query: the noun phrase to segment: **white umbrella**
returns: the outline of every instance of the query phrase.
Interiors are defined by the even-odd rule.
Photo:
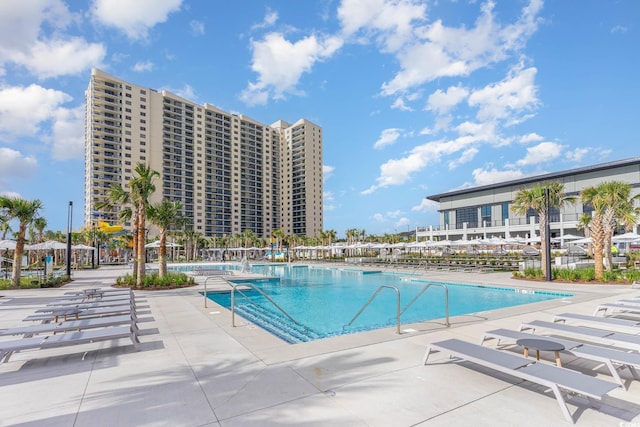
[[[15,250],[16,246],[16,241],[12,240],[0,240],[0,249],[4,249]]]
[[[612,241],[615,242],[634,242],[640,240],[640,235],[637,234],[632,232],[628,232],[621,235],[616,235],[612,237]]]
[[[572,241],[572,244],[588,244],[592,242],[592,240],[589,236],[589,238],[584,238],[577,240]]]
[[[50,250],[67,249],[67,244],[60,242],[51,240],[40,243],[31,245],[27,248],[30,250]]]
[[[583,239],[584,237],[571,234],[565,234],[559,237],[561,238],[558,239],[569,240],[576,240]]]
[[[80,245],[74,245],[72,246],[72,250],[96,250],[96,248],[91,246],[89,246],[82,244],[78,244]]]
[[[161,241],[157,240],[156,241],[149,243],[145,245],[145,248],[159,248],[160,246],[160,242]],[[180,247],[182,246],[171,242],[167,242],[165,245],[165,247]]]

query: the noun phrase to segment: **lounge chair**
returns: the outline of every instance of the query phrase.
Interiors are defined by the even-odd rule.
[[[0,341],[0,361],[8,362],[12,354],[18,351],[33,349],[43,349],[67,346],[125,338],[130,338],[137,352],[139,341],[136,330],[130,326],[122,326],[120,327],[110,327],[86,331],[74,332],[70,332],[63,334],[40,336],[9,341]]]
[[[636,368],[640,368],[640,354],[636,353],[630,353],[622,350],[553,337],[552,341],[562,344],[566,349],[562,352],[581,358],[597,362],[604,363],[617,384],[626,389],[627,387],[618,372],[626,368],[630,371],[634,379],[640,380]],[[506,329],[497,329],[485,332],[482,344],[491,339],[497,339],[500,346],[500,340],[506,340],[515,341],[525,338],[539,337],[530,333]]]
[[[120,314],[126,314],[135,313],[135,307],[130,304],[117,305],[119,306],[85,309],[80,309],[73,311],[73,310],[66,314],[46,313],[41,313],[28,316],[22,321],[40,321],[44,323],[47,322],[57,322],[59,317],[62,315],[65,319],[69,316],[74,316],[77,320],[81,318],[91,317],[106,316]]]
[[[133,312],[131,315],[123,315],[84,319],[55,323],[46,323],[29,326],[11,328],[0,331],[0,336],[22,335],[26,338],[39,334],[47,333],[51,333],[55,334],[69,331],[90,329],[103,327],[118,326],[128,324],[137,331],[137,318]]]
[[[536,321],[526,322],[521,324],[521,330],[529,330],[544,329],[549,331],[566,333],[577,336],[583,339],[593,339],[606,342],[608,344],[624,347],[630,347],[636,350],[640,350],[640,335],[630,334],[601,329],[582,326],[569,325],[561,323],[534,320]]]
[[[605,316],[610,309],[612,312],[617,311],[625,313],[640,314],[640,306],[636,305],[623,304],[619,303],[606,303],[598,305],[593,315],[597,315],[602,312]]]
[[[88,309],[101,308],[112,307],[129,304],[135,308],[135,302],[132,300],[123,299],[125,300],[104,301],[88,302],[72,304],[60,305],[49,305],[40,308],[36,310],[36,313],[41,313],[54,312],[58,310],[63,310],[67,308],[72,309],[74,308],[79,309]]]
[[[89,303],[102,303],[118,301],[126,301],[130,300],[133,301],[136,299],[131,295],[124,294],[122,295],[112,296],[100,298],[76,298],[55,300],[46,305],[50,306],[54,306],[73,305]]]
[[[426,365],[431,352],[446,352],[451,355],[518,378],[551,388],[563,414],[568,421],[576,423],[566,404],[563,392],[580,394],[588,399],[602,400],[605,395],[618,387],[618,384],[585,375],[571,370],[533,361],[517,355],[456,339],[451,339],[434,343],[428,346],[422,363]]]
[[[565,322],[569,320],[573,320],[588,323],[592,323],[607,327],[635,328],[640,333],[640,321],[622,319],[610,317],[605,317],[585,315],[576,313],[563,313],[554,316],[554,322]]]

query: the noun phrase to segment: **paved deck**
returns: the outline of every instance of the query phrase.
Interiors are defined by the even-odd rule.
[[[289,345],[241,319],[233,329],[228,311],[209,301],[205,309],[201,286],[157,292],[136,292],[140,316],[150,320],[140,323],[142,344],[138,353],[126,340],[55,349],[26,351],[14,355],[8,363],[0,364],[0,425],[5,426],[337,426],[562,426],[567,424],[553,395],[543,388],[435,354],[424,367],[421,363],[427,343],[453,337],[480,343],[483,331],[503,327],[517,329],[521,321],[552,319],[554,313],[569,311],[592,314],[597,304],[640,293],[628,286],[606,286],[533,283],[513,280],[510,273],[427,272],[428,276],[440,280],[575,292],[574,297],[452,318],[448,328],[438,321],[404,325],[401,336],[393,328],[293,345]],[[73,289],[109,285],[127,270],[104,266],[98,270],[74,272],[75,281],[63,288],[13,291],[0,291],[0,329],[23,325],[22,319],[54,297]],[[578,426],[640,426],[640,381],[629,381],[629,390],[616,389],[593,409],[578,397],[568,403]],[[611,381],[605,368],[563,354],[563,366]],[[215,278],[206,286],[215,287]],[[622,378],[632,378],[627,370]]]

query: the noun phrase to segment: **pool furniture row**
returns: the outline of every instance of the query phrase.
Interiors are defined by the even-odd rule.
[[[569,412],[564,395],[577,394],[589,399],[602,400],[607,394],[617,388],[629,389],[619,372],[628,369],[633,380],[640,380],[637,370],[640,365],[640,321],[610,317],[591,316],[575,313],[562,313],[554,317],[553,322],[537,320],[522,323],[519,331],[500,328],[485,332],[480,345],[457,339],[451,339],[428,344],[422,363],[426,365],[431,354],[435,352],[444,352],[461,359],[528,381],[551,388],[566,420],[575,424],[574,416]],[[524,347],[527,355],[528,345],[537,350],[554,351],[557,366],[539,362],[539,354],[536,361],[501,349],[484,347],[484,343],[493,339],[497,340],[497,346],[502,345],[502,341],[514,342]],[[597,362],[606,367],[614,382],[595,377],[561,366],[559,353],[568,354],[581,359]],[[620,300],[619,304],[631,309],[626,311],[640,314],[640,299]],[[534,334],[538,330],[544,330],[552,333],[554,337]],[[565,322],[576,322],[580,325],[569,324]],[[632,304],[638,304],[635,309]],[[584,326],[585,323],[593,326]]]
[[[7,362],[14,353],[25,350],[45,349],[129,338],[137,351],[139,345],[135,294],[130,290],[108,290],[86,292],[82,291],[70,293],[61,299],[57,299],[37,310],[35,314],[26,317],[23,321],[36,321],[41,323],[35,325],[14,327],[0,330],[0,336],[11,336],[22,335],[22,338],[0,341],[0,361]]]

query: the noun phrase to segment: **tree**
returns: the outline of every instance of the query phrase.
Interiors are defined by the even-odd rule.
[[[546,226],[549,219],[547,215],[550,208],[555,208],[560,209],[567,203],[573,203],[573,198],[567,197],[563,194],[564,190],[563,184],[556,182],[539,183],[528,189],[522,189],[518,191],[511,207],[512,211],[518,215],[526,215],[529,210],[534,210],[538,215],[542,254],[546,254],[549,249],[547,245]],[[544,273],[547,269],[546,256],[541,256],[541,268]],[[547,189],[549,195],[547,200]]]
[[[38,198],[30,201],[16,197],[10,197],[0,196],[0,209],[3,215],[10,220],[15,219],[19,221],[19,228],[16,237],[16,248],[14,252],[14,256],[12,278],[12,287],[20,287],[21,261],[24,250],[26,230],[38,216],[39,210],[43,207],[42,203]]]
[[[631,197],[631,186],[627,183],[617,181],[601,182],[597,187],[586,187],[581,194],[583,204],[589,204],[594,208],[591,223],[591,228],[594,262],[596,280],[603,280],[604,274],[604,256],[608,261],[607,269],[612,270],[611,245],[611,239],[618,223],[625,222],[634,224],[637,220],[635,204],[638,196]]]
[[[166,242],[168,229],[174,226],[182,226],[186,220],[180,213],[182,206],[180,202],[170,202],[164,199],[162,202],[150,206],[148,212],[149,221],[160,229],[160,244],[158,249],[159,267],[159,277],[165,277],[167,272]]]
[[[131,201],[134,207],[134,215],[137,227],[134,231],[136,234],[136,240],[135,257],[137,262],[136,283],[136,287],[142,287],[145,274],[145,242],[147,211],[150,205],[150,199],[156,189],[153,183],[154,179],[160,176],[159,172],[152,169],[144,163],[140,162],[135,169],[136,176],[129,182]]]

